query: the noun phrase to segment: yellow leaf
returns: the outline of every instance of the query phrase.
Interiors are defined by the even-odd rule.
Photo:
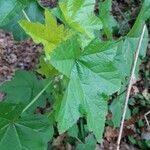
[[[66,30],[65,29],[63,25],[57,25],[57,21],[52,14],[52,13],[47,10],[45,10],[45,25],[38,23],[33,23],[26,20],[23,20],[19,22],[21,26],[25,31],[25,32],[31,36],[35,43],[42,43],[44,46],[46,56],[49,56],[52,51],[63,41],[68,38],[69,34],[70,35],[68,31]]]

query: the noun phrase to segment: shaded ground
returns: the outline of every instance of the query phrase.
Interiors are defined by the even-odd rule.
[[[22,69],[30,70],[35,68],[35,65],[38,64],[39,57],[39,53],[42,49],[42,47],[33,43],[32,40],[27,40],[23,42],[18,42],[14,41],[12,36],[8,33],[1,31],[0,34],[0,83],[6,81],[4,80],[9,80],[15,71],[15,70],[19,68]]]

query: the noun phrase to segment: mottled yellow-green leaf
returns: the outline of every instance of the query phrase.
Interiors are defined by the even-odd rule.
[[[33,23],[26,20],[19,21],[21,26],[26,32],[28,34],[31,36],[35,43],[42,43],[44,46],[46,56],[47,56],[51,53],[53,49],[57,47],[57,45],[67,38],[69,35],[68,31],[65,30],[63,25],[57,25],[57,22],[53,15],[47,10],[45,10],[45,25],[44,25],[40,23]]]

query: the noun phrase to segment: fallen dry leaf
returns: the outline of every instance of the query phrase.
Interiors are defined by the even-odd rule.
[[[149,93],[147,88],[145,88],[143,92],[142,93],[142,94],[146,100],[150,100],[150,93]]]
[[[108,140],[106,141],[110,141],[115,138],[118,137],[118,130],[111,127],[106,127],[105,135],[103,136]]]

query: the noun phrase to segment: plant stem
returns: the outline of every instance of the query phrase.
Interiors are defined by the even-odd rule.
[[[146,30],[146,25],[144,25],[142,31],[142,33],[139,40],[137,49],[135,53],[133,64],[132,66],[130,78],[128,86],[126,95],[124,108],[122,116],[121,124],[119,132],[119,134],[117,142],[117,150],[121,149],[120,148],[121,137],[122,135],[124,123],[126,113],[129,99],[130,93],[132,86],[134,74],[135,71],[138,58],[142,43],[144,36],[144,34]]]
[[[52,82],[51,80],[41,91],[42,92],[38,93],[38,95],[26,106],[23,110],[21,114],[23,114],[27,109],[33,105],[44,92],[49,86]]]
[[[80,122],[80,127],[81,133],[82,141],[84,141],[84,136],[85,138],[84,131],[83,119],[81,117]]]
[[[31,22],[31,21],[28,16],[24,10],[22,10],[23,13],[26,19],[30,22]]]

